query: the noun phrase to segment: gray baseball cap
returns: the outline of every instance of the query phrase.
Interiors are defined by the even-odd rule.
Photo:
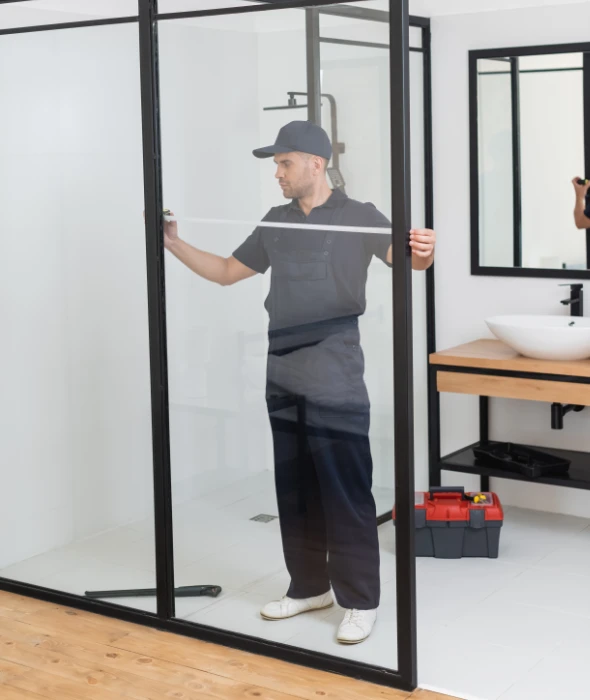
[[[268,158],[280,153],[301,152],[322,157],[329,161],[332,155],[332,149],[329,137],[324,129],[309,121],[293,121],[281,128],[273,145],[253,150],[254,156],[258,158]]]

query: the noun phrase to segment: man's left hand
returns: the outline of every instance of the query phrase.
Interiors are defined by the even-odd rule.
[[[433,257],[436,239],[435,231],[430,229],[412,229],[410,232],[410,244],[413,255],[419,258],[428,259]]]

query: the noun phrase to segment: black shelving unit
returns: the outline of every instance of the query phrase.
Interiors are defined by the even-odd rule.
[[[490,467],[479,462],[475,457],[474,448],[490,442],[489,433],[489,396],[479,396],[479,440],[445,456],[441,456],[440,431],[440,395],[437,384],[437,376],[439,372],[446,372],[492,376],[587,385],[590,393],[590,376],[562,375],[558,374],[520,371],[502,369],[499,362],[496,368],[487,368],[472,366],[459,366],[436,362],[436,357],[431,356],[429,367],[429,480],[430,486],[441,486],[441,471],[450,471],[479,476],[481,491],[490,491],[490,478],[509,479],[531,483],[582,489],[590,489],[590,453],[546,447],[537,445],[528,447],[540,449],[554,456],[570,460],[569,472],[532,478],[519,473]],[[547,407],[547,418],[548,424],[550,419],[550,403]]]
[[[541,449],[547,453],[571,462],[568,473],[551,476],[547,475],[532,479],[518,473],[488,467],[477,462],[473,449],[477,447],[482,443],[478,442],[450,454],[440,460],[438,469],[477,475],[485,479],[494,478],[509,479],[558,486],[567,486],[571,488],[590,489],[590,453],[534,446],[526,446],[535,449]]]

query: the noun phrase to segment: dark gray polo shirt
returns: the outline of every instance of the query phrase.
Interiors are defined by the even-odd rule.
[[[365,291],[368,267],[373,255],[385,262],[391,239],[391,233],[357,233],[344,230],[335,233],[304,228],[300,229],[274,229],[270,227],[258,227],[233,253],[234,257],[252,270],[262,274],[272,267],[273,253],[280,245],[280,252],[293,255],[295,261],[299,256],[304,260],[306,252],[317,253],[323,249],[327,236],[333,236],[330,255],[330,268],[333,282],[327,295],[325,284],[313,282],[299,282],[310,286],[308,290],[317,289],[317,297],[306,295],[306,309],[300,308],[301,301],[295,295],[290,303],[286,289],[277,290],[276,285],[286,284],[280,276],[271,276],[271,289],[265,304],[269,314],[271,329],[292,325],[291,319],[296,318],[303,323],[317,321],[319,308],[322,318],[329,319],[360,316],[367,309]],[[342,226],[370,227],[391,227],[389,220],[370,203],[363,203],[349,198],[339,190],[334,190],[329,199],[322,205],[313,209],[307,217],[301,209],[297,200],[281,206],[273,207],[264,218],[265,222],[281,221],[287,223],[330,225],[336,207],[342,207],[338,220]],[[272,301],[281,298],[280,308]]]

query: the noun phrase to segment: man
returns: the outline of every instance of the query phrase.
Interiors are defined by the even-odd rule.
[[[374,625],[380,594],[378,541],[375,504],[372,494],[372,465],[369,441],[369,400],[363,377],[364,361],[360,344],[358,320],[366,308],[365,290],[368,266],[374,254],[389,265],[392,259],[391,234],[357,231],[346,227],[370,228],[391,226],[388,220],[372,205],[354,201],[338,190],[331,191],[326,179],[326,168],[333,152],[326,131],[310,122],[293,121],[281,129],[274,145],[253,151],[256,158],[275,158],[276,177],[288,204],[272,208],[263,219],[279,226],[259,226],[228,259],[197,250],[179,238],[176,223],[165,223],[165,247],[199,276],[226,286],[272,269],[270,289],[265,305],[269,315],[269,343],[266,396],[273,438],[276,487],[284,557],[292,581],[286,596],[264,606],[260,613],[267,620],[278,620],[333,605],[331,589],[346,612],[337,637],[343,644],[366,640]],[[413,269],[424,270],[433,263],[435,236],[432,230],[411,231]],[[342,229],[313,228],[328,225]]]
[[[575,191],[575,198],[574,218],[575,224],[578,229],[590,229],[590,181],[575,177],[572,181]]]

